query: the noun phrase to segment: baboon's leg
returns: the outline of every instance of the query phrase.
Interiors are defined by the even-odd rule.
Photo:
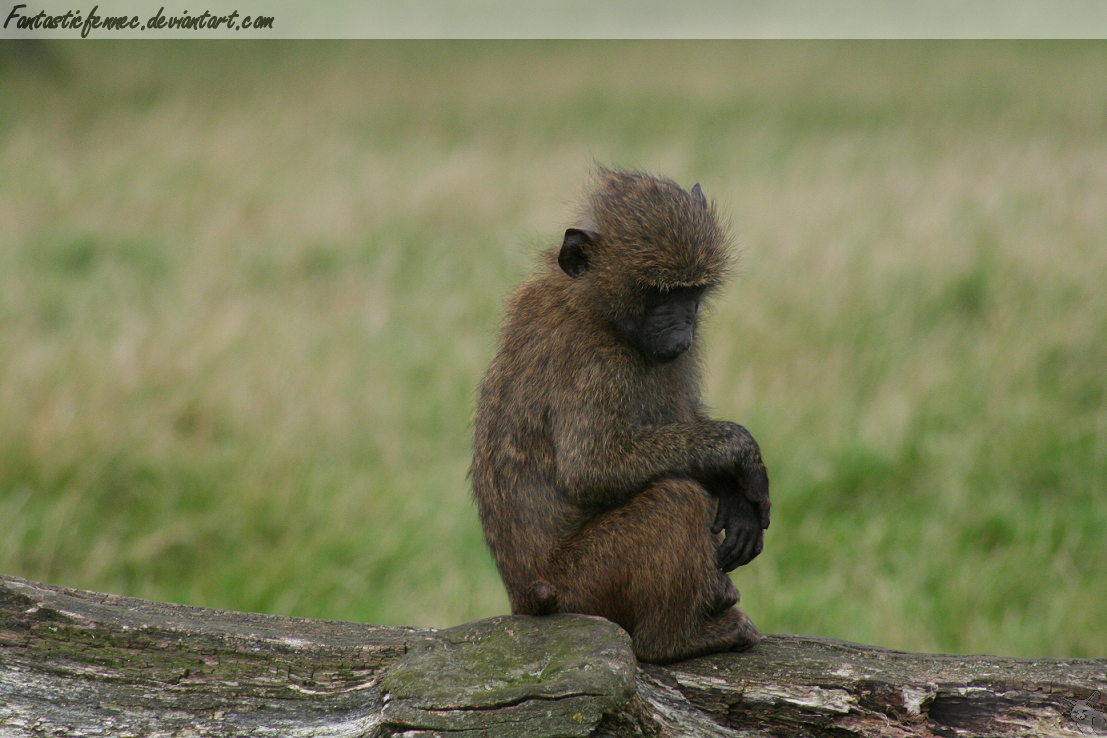
[[[685,479],[666,479],[653,484],[626,504],[599,516],[566,544],[556,555],[553,585],[557,591],[559,611],[601,615],[623,626],[630,633],[636,655],[643,661],[663,663],[719,651],[750,648],[759,638],[751,620],[733,607],[739,598],[728,576],[716,567],[716,539],[709,529],[715,503],[698,483]]]

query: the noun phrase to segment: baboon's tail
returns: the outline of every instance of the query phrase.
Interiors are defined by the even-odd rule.
[[[558,608],[558,599],[557,592],[553,586],[543,580],[538,580],[531,586],[531,600],[533,604],[533,614],[538,615],[548,615],[557,612]]]

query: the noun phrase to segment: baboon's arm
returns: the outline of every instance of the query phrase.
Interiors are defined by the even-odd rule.
[[[607,506],[620,504],[653,480],[668,476],[685,476],[704,481],[717,478],[738,480],[747,475],[746,470],[761,463],[756,443],[746,429],[733,423],[703,419],[691,422],[626,428],[617,427],[619,423],[603,422],[602,414],[573,413],[577,422],[554,423],[554,441],[558,487],[566,492],[573,503],[582,506]]]

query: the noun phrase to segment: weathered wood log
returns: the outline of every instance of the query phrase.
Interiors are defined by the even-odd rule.
[[[554,737],[559,736],[1086,736],[1102,734],[1095,709],[1073,712],[1075,702],[1107,689],[1107,659],[1031,659],[913,654],[818,638],[772,635],[749,653],[716,655],[665,667],[637,664],[624,631],[602,619],[582,616],[500,617],[436,631],[227,612],[80,591],[0,576],[0,736],[432,736]]]

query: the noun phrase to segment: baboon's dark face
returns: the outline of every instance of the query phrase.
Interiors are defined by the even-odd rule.
[[[641,299],[642,310],[624,318],[617,327],[625,339],[641,352],[649,360],[663,363],[673,360],[690,349],[693,344],[700,309],[703,301],[705,289],[701,287],[683,287],[664,292],[657,290],[644,293]]]
[[[661,363],[672,361],[689,350],[693,344],[700,310],[708,285],[667,288],[639,288],[629,300],[624,299],[616,303],[606,296],[597,301],[619,306],[614,313],[604,310],[623,340],[638,350],[648,360]],[[566,230],[564,240],[558,256],[558,264],[565,273],[574,280],[580,279],[591,270],[593,253],[600,238],[599,234],[581,229],[571,228]]]

